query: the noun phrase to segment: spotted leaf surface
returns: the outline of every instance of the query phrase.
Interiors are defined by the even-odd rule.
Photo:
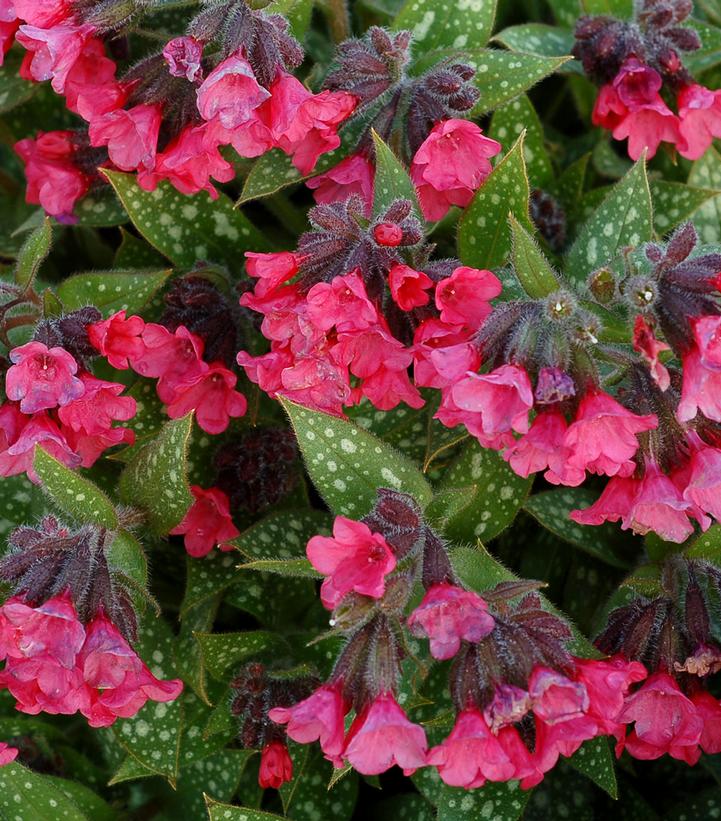
[[[614,760],[608,738],[600,737],[585,742],[569,761],[577,770],[592,780],[614,799],[618,799],[618,786],[615,771]]]
[[[471,501],[458,512],[450,517],[445,527],[446,535],[455,541],[475,541],[479,539],[486,541],[495,537],[511,523],[524,503],[530,489],[531,479],[524,479],[516,475],[496,452],[481,447],[473,440],[466,445],[458,458],[445,473],[442,484],[444,490],[474,486],[475,493]]]
[[[458,241],[459,256],[464,264],[479,268],[493,268],[502,265],[508,258],[511,248],[511,235],[508,216],[511,212],[521,224],[531,231],[530,219],[528,215],[528,204],[530,192],[523,151],[524,139],[522,134],[478,190],[471,203],[462,216],[459,224]]]
[[[422,52],[443,48],[476,48],[484,46],[490,37],[496,13],[496,0],[407,0],[392,24],[395,29],[409,29],[413,33],[414,41]]]
[[[47,501],[38,487],[34,485],[23,475],[0,479],[0,545],[4,544],[7,534],[21,523],[34,520],[42,516],[47,506]]]
[[[278,815],[251,808],[233,806],[215,801],[211,799],[207,799],[207,808],[210,821],[278,821],[284,817]]]
[[[25,290],[31,287],[40,267],[50,252],[52,241],[52,226],[50,220],[46,217],[38,228],[30,233],[19,252],[14,273],[15,283]]]
[[[552,26],[541,23],[529,23],[507,27],[494,36],[493,40],[512,50],[550,57],[564,57],[571,54],[574,43],[573,31],[557,26]],[[564,70],[580,71],[582,67],[574,61],[566,64]]]
[[[644,160],[640,159],[633,167],[613,188],[583,227],[568,255],[565,269],[569,277],[581,282],[594,270],[608,263],[618,255],[625,246],[635,246],[653,237],[653,226],[651,197]]]
[[[104,171],[137,229],[147,241],[161,252],[176,266],[190,268],[199,260],[223,263],[236,270],[240,267],[245,250],[263,251],[269,249],[267,240],[233,204],[225,195],[220,194],[218,200],[212,201],[207,193],[203,192],[191,198],[185,196],[163,181],[154,192],[146,192],[138,186],[133,175],[110,171]]]
[[[40,821],[40,819],[63,819],[63,821],[87,821],[87,817],[72,799],[65,794],[51,779],[38,774],[14,761],[0,769],[0,810],[4,818],[25,821]]]
[[[284,399],[283,403],[294,429],[310,475],[316,487],[334,513],[359,518],[369,511],[375,499],[377,487],[386,487],[410,493],[423,508],[432,498],[432,491],[424,477],[410,460],[376,437],[347,421],[299,406]]]
[[[92,272],[74,275],[63,281],[57,289],[57,294],[68,312],[90,304],[100,309],[105,316],[124,309],[130,314],[140,312],[163,285],[172,272],[168,269],[159,271],[146,270],[130,271]]]
[[[495,110],[488,135],[506,146],[517,140],[524,131],[524,158],[530,183],[534,187],[545,187],[554,174],[546,147],[543,127],[533,105],[525,94]]]
[[[721,190],[721,154],[712,146],[700,159],[694,162],[688,179],[688,184],[708,189]],[[703,242],[713,243],[721,241],[721,194],[705,202],[692,214],[692,219]]]
[[[200,646],[205,664],[210,674],[217,678],[223,678],[232,666],[267,650],[279,647],[282,643],[280,639],[276,634],[265,631],[249,631],[236,633],[217,633],[213,634],[197,633],[196,638]]]
[[[528,296],[535,299],[546,297],[558,290],[561,285],[559,277],[541,250],[533,236],[516,220],[514,216],[510,214],[509,219],[511,230],[512,249],[511,254],[515,273]]]
[[[157,437],[139,450],[125,468],[120,480],[120,494],[124,501],[142,508],[147,512],[149,523],[156,533],[165,534],[180,522],[192,503],[192,499],[187,478],[187,459],[188,445],[192,424],[192,414],[183,418],[167,422]]]
[[[63,511],[79,521],[92,523],[112,529],[117,528],[118,522],[115,508],[107,496],[98,487],[78,473],[69,469],[41,448],[35,447],[34,467],[43,487],[55,504]]]

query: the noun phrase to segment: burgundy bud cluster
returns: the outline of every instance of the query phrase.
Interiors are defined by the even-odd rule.
[[[567,221],[565,212],[557,199],[547,192],[539,188],[532,190],[529,205],[531,219],[541,235],[553,251],[560,252],[565,246],[567,234]]]

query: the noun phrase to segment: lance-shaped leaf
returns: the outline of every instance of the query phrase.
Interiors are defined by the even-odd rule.
[[[692,217],[694,213],[715,197],[721,195],[721,190],[696,187],[682,183],[663,180],[651,180],[650,187],[654,212],[654,226],[659,235],[667,234],[679,225]]]
[[[15,283],[23,289],[28,290],[32,285],[40,267],[49,254],[52,242],[52,227],[50,219],[46,217],[40,226],[29,235],[21,248],[17,258],[15,270]]]
[[[408,29],[412,31],[414,42],[420,52],[425,53],[433,49],[454,48],[479,48],[486,44],[492,31],[496,10],[496,0],[452,0],[448,2],[440,0],[407,0],[393,22],[393,28],[397,30]]]
[[[415,188],[403,165],[393,152],[374,131],[373,136],[375,152],[376,171],[375,175],[373,211],[374,216],[381,215],[395,200],[404,199],[411,201],[417,217],[421,216]]]
[[[287,400],[282,400],[295,432],[311,479],[334,513],[359,518],[369,511],[376,497],[376,488],[385,487],[409,493],[423,508],[432,499],[432,490],[421,473],[410,460],[371,434],[346,420],[302,407]]]
[[[545,143],[545,136],[543,126],[533,105],[525,94],[497,109],[494,113],[488,135],[506,146],[519,137],[525,130],[524,147],[524,156],[528,175],[531,186],[545,188],[553,176],[551,161]]]
[[[511,257],[516,275],[527,294],[532,298],[537,299],[545,297],[556,291],[561,285],[558,276],[532,236],[518,221],[513,215],[509,214],[509,221],[511,229],[511,240],[512,244]]]
[[[266,651],[276,649],[282,646],[283,642],[279,636],[271,632],[258,630],[245,632],[208,634],[209,633],[196,633],[196,639],[201,649],[203,660],[210,674],[221,680],[232,666]]]
[[[13,819],[18,818],[29,821],[44,819],[61,818],[65,821],[88,821],[87,816],[81,811],[73,800],[66,795],[52,779],[34,772],[14,762],[0,768],[0,813],[3,818]]]
[[[62,281],[57,288],[57,294],[68,312],[90,304],[96,307],[106,316],[120,310],[125,310],[129,313],[138,313],[146,306],[172,273],[171,269],[165,270],[140,270],[93,272],[77,274]]]
[[[251,808],[234,806],[218,802],[206,796],[206,801],[208,813],[210,821],[286,821],[283,816]]]

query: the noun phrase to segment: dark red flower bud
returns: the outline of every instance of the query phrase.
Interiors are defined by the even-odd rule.
[[[376,241],[379,245],[391,247],[397,247],[402,243],[403,237],[403,232],[400,226],[392,223],[380,223],[374,227],[373,234]]]

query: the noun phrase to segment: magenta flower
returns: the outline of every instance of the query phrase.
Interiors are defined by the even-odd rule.
[[[533,405],[533,392],[529,378],[525,370],[513,365],[504,365],[486,374],[470,373],[453,387],[450,392],[453,401],[458,408],[471,413],[466,424],[471,434],[491,438],[513,431],[524,434],[529,430],[528,414]]]
[[[39,444],[55,458],[67,466],[73,468],[78,466],[82,460],[70,445],[65,435],[54,421],[45,413],[36,413],[31,417],[23,416],[14,405],[8,404],[0,407],[0,476],[6,477],[27,473],[29,479],[37,484],[39,480],[33,469],[34,447]]]
[[[366,215],[370,216],[372,207],[374,186],[375,167],[363,154],[353,154],[322,174],[311,178],[306,181],[306,186],[312,190],[314,199],[317,204],[331,203],[345,200],[354,195],[360,196],[366,204]]]
[[[680,422],[687,422],[695,418],[699,410],[705,416],[716,422],[721,422],[721,371],[708,368],[704,363],[701,352],[697,349],[693,350],[683,357],[683,377],[681,398],[677,410],[677,417]]]
[[[440,660],[452,658],[459,651],[461,640],[477,643],[494,629],[495,622],[489,612],[485,601],[475,593],[447,583],[438,583],[428,589],[422,601],[407,619],[408,628],[416,635],[429,637],[430,643],[430,652],[433,657]]]
[[[580,524],[599,525],[606,521],[615,522],[625,518],[629,514],[638,491],[639,481],[633,478],[616,476],[609,481],[598,499],[590,507],[580,510],[571,511],[570,518]]]
[[[171,419],[181,418],[194,409],[198,425],[207,433],[218,434],[226,430],[232,418],[243,416],[248,408],[245,396],[234,390],[238,376],[218,362],[206,366],[202,371],[188,379],[174,382],[172,388],[172,395],[166,395],[167,412]]]
[[[170,531],[170,535],[184,535],[184,543],[187,553],[195,558],[207,555],[216,545],[222,550],[232,548],[226,543],[237,537],[240,533],[233,523],[230,511],[229,499],[223,491],[217,488],[204,489],[196,485],[191,485],[194,501],[181,522]]]
[[[427,275],[401,263],[392,265],[388,273],[388,282],[392,298],[401,310],[408,311],[428,304],[430,298],[427,292],[433,286],[433,282]]]
[[[712,371],[721,371],[721,316],[701,316],[692,320],[693,335],[700,355],[700,360],[703,366]]]
[[[75,376],[79,367],[72,355],[62,348],[56,347],[49,349],[41,342],[33,341],[11,350],[9,357],[13,364],[6,373],[5,388],[8,399],[20,402],[20,410],[24,413],[31,414],[41,410],[65,405],[82,396],[85,389],[82,381]]]
[[[293,776],[293,764],[286,744],[282,741],[274,740],[264,746],[261,752],[261,760],[258,781],[261,788],[265,789],[269,788],[278,789],[285,783],[291,780]]]
[[[9,746],[6,742],[0,742],[0,767],[4,766],[15,760],[19,752],[17,748]]]
[[[666,391],[670,385],[670,376],[668,370],[659,360],[660,353],[671,350],[669,345],[657,339],[652,328],[640,314],[635,319],[633,338],[633,344],[634,350],[640,353],[644,358],[651,372],[652,377],[662,391]]]
[[[568,486],[579,486],[585,478],[585,471],[579,468],[575,468],[569,464],[570,451],[564,444],[564,438],[568,427],[564,415],[557,411],[550,410],[538,414],[531,425],[529,431],[503,452],[503,457],[510,465],[516,474],[525,477],[542,470],[546,470],[544,478],[552,484],[562,484]]]
[[[638,690],[626,699],[625,705],[618,720],[627,724],[635,723],[631,733],[619,741],[616,750],[618,756],[625,748],[633,757],[645,760],[657,758],[666,753],[675,758],[694,764],[700,754],[698,747],[703,730],[703,721],[693,702],[683,694],[675,680],[665,672],[656,672],[643,683]]]
[[[643,680],[648,675],[645,667],[637,661],[627,661],[619,655],[605,660],[575,658],[576,668],[575,678],[584,684],[588,695],[589,703],[587,712],[596,719],[603,733],[609,735],[618,735],[624,725],[617,719],[624,706],[625,698],[631,686]]]
[[[137,405],[136,400],[129,396],[119,396],[126,389],[123,384],[104,381],[84,372],[79,375],[84,388],[84,393],[69,404],[59,408],[58,415],[61,422],[76,432],[83,432],[87,434],[102,434],[111,429],[114,421],[128,421],[135,416]]]
[[[341,756],[344,745],[344,718],[349,709],[342,696],[340,683],[322,685],[309,697],[290,707],[277,707],[270,710],[268,716],[277,723],[286,725],[287,735],[296,742],[305,744],[319,740],[321,748],[326,758],[336,766],[341,766]]]
[[[364,330],[376,324],[379,318],[376,308],[368,298],[363,280],[357,270],[346,275],[336,277],[329,283],[319,282],[309,290],[306,299],[308,316],[316,327],[325,332],[335,326],[338,332]]]
[[[414,382],[419,386],[445,388],[453,385],[469,371],[476,371],[482,362],[477,348],[472,341],[472,335],[462,326],[447,324],[438,319],[427,319],[416,328],[414,340]]]
[[[163,326],[149,322],[142,330],[142,338],[143,350],[139,356],[131,359],[132,368],[138,373],[144,376],[158,378],[158,392],[162,401],[172,401],[175,385],[192,380],[206,371],[207,365],[202,361],[203,343],[201,339],[181,325],[172,333]]]
[[[721,521],[721,450],[707,446],[699,441],[698,446],[693,449],[688,469],[683,472],[676,484],[682,489],[683,499],[698,507],[702,511],[711,515],[716,519]]]
[[[251,119],[255,110],[270,97],[270,92],[259,84],[251,66],[239,52],[223,60],[205,79],[197,91],[197,102],[199,112],[205,121],[217,120],[224,129],[233,129],[243,125]]]
[[[380,534],[372,532],[366,524],[339,516],[335,518],[332,537],[313,536],[307,544],[307,556],[314,568],[326,577],[321,588],[321,601],[328,610],[334,609],[346,594],[352,591],[375,598],[381,598],[385,591],[385,577],[396,567],[396,560],[390,546]]]
[[[96,29],[91,25],[79,26],[69,22],[54,24],[51,28],[45,29],[30,25],[21,25],[16,35],[17,40],[32,56],[29,68],[30,76],[39,83],[50,79],[52,87],[59,94],[63,94],[67,76],[81,54],[86,42]]]
[[[429,751],[426,764],[436,767],[442,780],[448,785],[473,789],[483,786],[487,780],[499,782],[507,781],[516,777],[517,765],[509,756],[497,736],[492,733],[480,712],[472,707],[459,713],[453,729],[448,737],[440,744]]]
[[[108,361],[111,366],[120,370],[128,369],[131,363],[141,358],[145,352],[145,344],[142,337],[145,327],[145,321],[137,315],[126,318],[126,312],[122,310],[114,314],[107,319],[91,324],[87,328],[88,338],[90,342]]]
[[[714,138],[721,137],[721,92],[712,90],[695,83],[681,87],[677,101],[680,124],[679,125],[680,139],[677,147],[680,154],[687,159],[694,160],[700,159],[713,142]]]
[[[186,36],[180,36],[169,41],[165,46],[162,53],[171,75],[177,77],[184,77],[190,82],[194,82],[202,76],[202,60],[203,44],[195,38]]]
[[[17,16],[31,25],[49,29],[66,20],[72,13],[71,0],[12,0]]]
[[[400,766],[405,775],[410,775],[418,768],[426,765],[427,747],[426,736],[422,727],[410,721],[391,693],[382,693],[356,717],[349,731],[343,756],[359,772],[365,775],[374,775],[384,772],[394,765]]]
[[[528,690],[534,714],[546,724],[552,725],[582,717],[587,712],[589,705],[588,693],[583,683],[573,681],[564,675],[549,668],[541,666],[535,666],[531,674],[528,684]]]
[[[428,136],[415,153],[410,170],[411,178],[416,187],[424,217],[430,221],[436,221],[444,217],[451,206],[467,207],[474,194],[492,170],[490,159],[501,151],[501,144],[485,136],[477,125],[467,120],[449,119],[436,123]]]
[[[262,298],[272,293],[276,288],[290,279],[298,272],[299,264],[299,258],[297,254],[290,252],[260,253],[251,252],[245,252],[247,274],[259,280],[256,284],[254,293],[255,297]]]
[[[631,529],[636,533],[644,535],[652,530],[668,541],[681,543],[693,533],[693,527],[689,519],[691,504],[685,500],[681,492],[669,477],[664,474],[654,462],[647,461],[644,475],[638,486],[633,501],[622,522],[622,529]],[[707,522],[704,529],[711,523]]]
[[[64,94],[67,108],[89,122],[121,107],[127,98],[128,90],[115,78],[117,67],[115,62],[107,56],[103,42],[95,38],[91,38],[86,43],[81,53],[68,73],[65,82]]]
[[[465,325],[477,330],[491,312],[490,301],[502,292],[502,284],[491,271],[472,268],[467,266],[460,266],[454,270],[451,276],[438,282],[435,293],[435,303],[441,314],[440,319],[445,323]]]
[[[588,391],[581,400],[574,420],[569,426],[562,443],[569,451],[569,464],[573,468],[610,476],[629,476],[635,469],[633,458],[640,446],[636,434],[657,428],[658,421],[655,415],[638,416],[625,408],[609,395],[597,389]]]
[[[703,724],[699,745],[705,754],[715,754],[721,752],[721,703],[705,689],[691,694],[690,698]]]
[[[89,131],[91,146],[107,146],[109,158],[114,165],[125,171],[134,171],[141,168],[152,169],[155,164],[156,152],[159,132],[162,121],[162,110],[159,104],[151,105],[143,104],[127,109],[119,108],[93,120],[90,124]]]

